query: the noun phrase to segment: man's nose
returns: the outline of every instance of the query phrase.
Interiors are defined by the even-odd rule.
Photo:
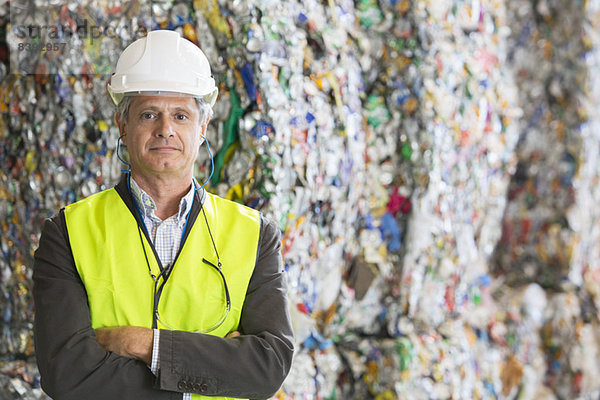
[[[160,137],[169,137],[174,135],[175,133],[173,125],[173,121],[170,121],[168,117],[161,116],[159,119],[158,123],[155,130],[155,134]]]

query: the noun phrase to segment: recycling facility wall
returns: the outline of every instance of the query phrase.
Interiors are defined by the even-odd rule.
[[[292,370],[275,399],[593,399],[600,397],[600,338],[598,322],[600,299],[600,119],[600,1],[534,0],[358,0],[144,1],[128,3],[82,0],[71,2],[2,2],[0,40],[0,222],[2,226],[0,269],[0,399],[46,399],[39,385],[33,343],[32,259],[43,220],[71,202],[113,185],[122,173],[116,154],[118,131],[113,122],[114,108],[104,88],[119,54],[132,40],[154,29],[175,29],[200,46],[208,56],[221,92],[206,136],[214,151],[215,171],[209,185],[212,192],[260,210],[279,224],[297,349]],[[210,171],[209,155],[200,151],[196,174],[201,179]]]

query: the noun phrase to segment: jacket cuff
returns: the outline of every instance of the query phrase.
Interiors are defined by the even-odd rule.
[[[175,391],[183,393],[195,393],[208,396],[213,396],[217,394],[217,385],[215,379],[208,379],[196,375],[193,370],[187,370],[185,367],[185,345],[180,345],[174,331],[166,330],[162,330],[159,338],[160,346],[160,372],[158,376],[159,389],[164,390]]]

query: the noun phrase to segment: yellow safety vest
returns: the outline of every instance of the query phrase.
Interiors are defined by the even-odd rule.
[[[151,271],[158,278],[160,271],[159,266],[151,246],[142,232],[140,241],[137,222],[115,189],[109,189],[65,207],[65,216],[70,243],[76,267],[87,291],[92,327],[97,328],[111,326],[133,326],[152,327],[155,283],[150,274],[142,245],[143,241]],[[162,292],[158,307],[160,318],[158,327],[194,332],[209,329],[222,318],[226,304],[223,283],[218,271],[203,262],[204,258],[217,266],[217,257],[201,210],[181,249]],[[223,273],[230,293],[231,309],[223,323],[209,334],[222,337],[237,329],[249,281],[253,272],[257,253],[260,228],[260,217],[257,211],[208,193],[203,205],[211,232],[221,260]],[[193,394],[193,399],[218,399]]]

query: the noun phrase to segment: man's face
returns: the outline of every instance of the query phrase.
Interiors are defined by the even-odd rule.
[[[199,108],[194,98],[190,96],[149,96],[137,96],[132,100],[127,121],[118,121],[120,132],[126,134],[122,139],[128,150],[132,172],[149,178],[154,177],[182,176],[193,173],[193,166],[207,125],[201,125]]]

